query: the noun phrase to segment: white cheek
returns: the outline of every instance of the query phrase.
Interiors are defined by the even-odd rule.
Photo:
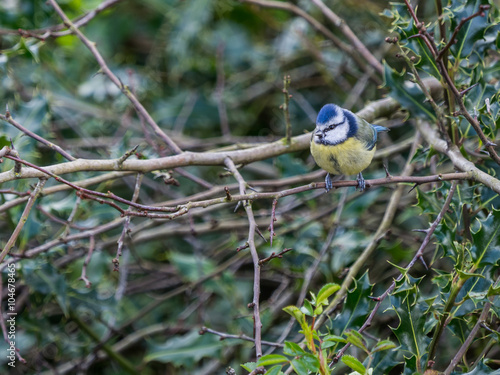
[[[338,126],[332,130],[328,131],[326,134],[325,139],[326,143],[333,144],[338,144],[343,142],[347,139],[348,129],[348,124],[346,123],[342,123],[344,124]]]

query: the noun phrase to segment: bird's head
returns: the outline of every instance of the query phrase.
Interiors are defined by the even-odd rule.
[[[320,111],[317,117],[316,124],[316,128],[314,132],[314,142],[329,145],[334,145],[339,144],[345,141],[350,137],[356,134],[357,128],[356,119],[352,113],[334,104],[326,104]]]

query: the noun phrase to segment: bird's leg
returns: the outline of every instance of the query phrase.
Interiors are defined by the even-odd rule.
[[[328,192],[333,188],[333,184],[329,173],[327,173],[325,180],[325,186],[326,192]]]
[[[359,172],[357,178],[357,180],[358,184],[356,189],[357,189],[361,192],[363,192],[365,190],[366,186],[365,179],[363,177],[361,172]]]

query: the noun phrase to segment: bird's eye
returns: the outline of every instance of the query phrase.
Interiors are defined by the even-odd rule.
[[[334,129],[336,125],[331,125],[327,128],[330,130],[333,130]]]

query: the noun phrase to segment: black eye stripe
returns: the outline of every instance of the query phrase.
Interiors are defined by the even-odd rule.
[[[342,122],[335,124],[331,124],[325,128],[327,129],[325,130],[331,130],[338,126],[343,124],[344,122],[343,120]]]

